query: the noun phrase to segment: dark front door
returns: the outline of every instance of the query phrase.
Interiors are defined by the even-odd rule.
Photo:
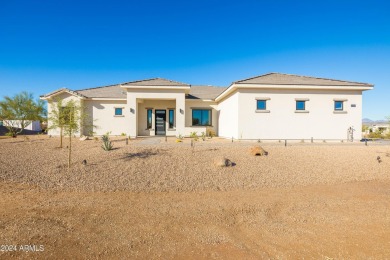
[[[155,134],[158,135],[165,135],[166,133],[166,110],[155,110]]]

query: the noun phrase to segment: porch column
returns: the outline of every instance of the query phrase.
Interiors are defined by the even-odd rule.
[[[127,106],[128,110],[127,112],[129,115],[127,122],[128,136],[130,136],[132,138],[136,138],[137,136],[137,116],[138,112],[137,99],[135,96],[128,93],[127,98]]]
[[[176,98],[176,135],[185,135],[185,94],[183,93]]]

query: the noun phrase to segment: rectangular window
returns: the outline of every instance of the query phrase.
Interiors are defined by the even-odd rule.
[[[266,100],[257,100],[257,110],[266,110]]]
[[[343,101],[334,101],[334,110],[337,111],[343,111]]]
[[[301,101],[297,100],[296,103],[296,110],[304,111],[305,109],[305,102],[307,101]]]
[[[192,112],[192,125],[195,126],[211,126],[211,110],[209,109],[193,109]]]
[[[122,116],[123,114],[123,108],[115,108],[115,116]]]
[[[147,129],[151,129],[152,127],[152,109],[147,109]]]
[[[175,110],[171,109],[169,111],[169,128],[174,128],[174,111]]]

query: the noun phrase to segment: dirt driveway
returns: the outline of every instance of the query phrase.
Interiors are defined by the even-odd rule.
[[[44,245],[44,252],[0,252],[0,257],[68,259],[91,259],[95,258],[116,259],[134,258],[195,259],[203,258],[220,259],[246,259],[273,258],[290,259],[294,258],[337,259],[384,259],[390,257],[390,182],[366,181],[327,186],[323,185],[298,188],[268,189],[247,191],[176,193],[88,192],[53,192],[18,184],[0,183],[0,238],[1,244],[30,245]]]

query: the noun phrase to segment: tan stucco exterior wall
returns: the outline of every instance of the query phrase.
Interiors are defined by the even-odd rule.
[[[127,134],[128,131],[127,126],[127,122],[129,115],[130,111],[126,107],[126,101],[108,100],[85,100],[84,104],[87,114],[92,121],[87,122],[86,125],[90,125],[92,124],[97,127],[93,130],[96,135],[100,136],[105,134],[109,131],[111,135],[116,135]],[[122,110],[123,116],[115,116],[115,108],[123,108]],[[86,135],[91,135],[89,130],[85,130],[83,134]]]
[[[362,91],[314,90],[287,90],[275,89],[271,90],[257,89],[239,89],[237,93],[238,95],[238,135],[234,138],[245,139],[309,139],[313,137],[315,139],[347,139],[348,128],[352,126],[355,130],[354,134],[355,140],[361,137],[362,104]],[[270,113],[260,113],[256,111],[256,98],[270,98],[267,102],[267,109]],[[296,112],[296,99],[307,99],[306,104],[306,109],[307,113],[300,113]],[[334,99],[340,100],[344,100],[344,113],[338,113],[334,111]]]
[[[138,136],[155,136],[155,110],[166,110],[166,122],[165,127],[167,136],[176,136],[176,100],[149,100],[143,99],[145,100],[139,100],[138,107]],[[171,129],[169,127],[169,109],[174,109],[175,113],[174,118],[175,118],[174,123],[175,127]],[[147,111],[149,108],[152,109],[152,128],[147,130]]]
[[[218,116],[217,106],[218,106],[216,102],[205,101],[199,100],[186,100],[185,111],[185,132],[181,135],[188,136],[189,136],[191,132],[195,132],[198,134],[196,135],[201,135],[202,132],[207,133],[207,129],[211,129],[215,131],[216,134],[218,131],[218,120],[219,114]],[[192,123],[192,110],[194,109],[211,109],[211,126],[193,126]]]
[[[239,96],[238,98],[239,93],[235,92],[222,101],[218,104],[219,118],[219,128],[218,135],[222,137],[231,138],[238,138],[238,122]]]
[[[145,113],[145,107],[141,105],[143,101],[154,100],[159,100],[163,101],[166,100],[173,101],[175,105],[176,127],[175,133],[172,131],[169,132],[170,135],[178,135],[184,132],[185,118],[184,120],[185,100],[185,90],[177,89],[178,90],[166,89],[161,89],[133,88],[127,88],[127,108],[130,112],[129,116],[129,120],[126,122],[129,136],[135,137],[141,134],[137,132],[144,127],[141,125],[146,125],[146,114],[144,117],[145,121],[143,124],[141,116],[144,111]],[[162,104],[157,106],[162,106],[165,104],[161,103]],[[140,128],[137,124],[141,124]],[[145,133],[144,131],[141,133]]]
[[[155,109],[166,109],[166,132],[168,136],[188,136],[191,132],[195,132],[199,135],[210,127],[221,137],[240,139],[308,139],[328,139],[347,140],[348,128],[353,127],[355,130],[353,138],[357,139],[361,137],[362,103],[362,90],[280,89],[239,88],[219,102],[185,99],[186,89],[168,89],[136,88],[132,87],[123,90],[127,92],[127,100],[83,100],[76,96],[66,93],[59,94],[54,98],[61,98],[66,102],[70,100],[80,101],[86,108],[86,113],[94,120],[93,124],[98,127],[94,130],[96,135],[102,135],[110,131],[112,135],[119,135],[123,133],[130,137],[155,135]],[[212,109],[212,127],[198,126],[192,126],[192,109]],[[267,99],[267,113],[256,111],[256,99]],[[295,112],[297,98],[306,100],[306,113]],[[344,113],[334,113],[334,100],[344,100]],[[169,116],[168,109],[175,109],[175,129],[169,129]],[[147,108],[153,108],[152,129],[146,129],[147,121]],[[115,107],[123,107],[123,116],[115,116]],[[49,134],[58,136],[59,130],[50,130]],[[82,133],[86,135],[91,134],[84,129]],[[52,108],[48,106],[49,114]]]

